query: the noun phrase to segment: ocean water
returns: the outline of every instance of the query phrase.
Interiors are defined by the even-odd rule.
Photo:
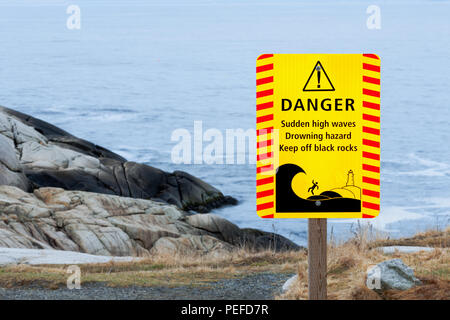
[[[373,2],[360,1],[102,1],[48,1],[0,0],[0,104],[46,120],[78,136],[108,148],[131,160],[141,162],[170,171],[184,170],[201,178],[240,201],[239,205],[213,211],[243,227],[251,227],[278,232],[301,244],[306,244],[306,219],[267,220],[257,218],[255,210],[255,165],[172,164],[171,151],[176,143],[170,140],[174,129],[184,128],[193,133],[194,120],[202,121],[204,130],[215,128],[224,133],[226,129],[253,129],[255,122],[255,58],[262,53],[378,53],[382,60],[382,136],[381,177],[382,199],[380,216],[370,221],[374,228],[395,237],[409,235],[429,228],[444,228],[450,224],[450,95],[449,91],[450,1],[378,1],[381,11],[381,30],[368,30],[366,8]],[[333,237],[344,239],[353,233],[358,220],[329,220]],[[81,11],[81,30],[69,30],[66,26],[67,6],[77,4]]]

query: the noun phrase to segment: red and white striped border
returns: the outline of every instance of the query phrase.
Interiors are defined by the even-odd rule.
[[[362,170],[363,174],[362,179],[362,218],[373,218],[378,215],[380,208],[380,60],[378,56],[374,54],[363,54],[362,71],[362,79],[363,83],[362,92],[363,97],[362,130],[363,134],[362,141],[363,148],[362,153]]]
[[[378,56],[373,54],[362,54],[362,61],[362,129],[362,194],[361,198],[362,206],[361,218],[374,218],[379,214],[380,206],[380,88],[380,60]],[[264,54],[258,57],[256,65],[256,119],[257,141],[257,155],[256,184],[257,212],[260,217],[267,218],[274,218],[275,214],[274,201],[275,178],[274,143],[274,56],[270,54]]]
[[[264,54],[257,57],[256,68],[256,115],[257,147],[256,192],[257,204],[256,208],[259,216],[263,218],[274,218],[274,151],[273,124],[274,116],[273,112],[274,102],[273,98],[274,92],[274,76],[273,72],[274,66],[274,58],[273,54]]]

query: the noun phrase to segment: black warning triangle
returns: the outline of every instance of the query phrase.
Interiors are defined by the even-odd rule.
[[[302,91],[336,91],[320,61],[317,62],[312,71]]]

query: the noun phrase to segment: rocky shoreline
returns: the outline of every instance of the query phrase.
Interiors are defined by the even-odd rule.
[[[217,189],[190,174],[180,171],[169,173],[147,165],[128,161],[119,155],[92,143],[74,136],[46,122],[8,108],[0,107],[0,138],[0,147],[3,151],[0,160],[1,165],[0,184],[13,185],[27,191],[42,187],[58,187],[68,190],[76,190],[115,195],[141,199],[157,199],[176,206],[184,210],[192,210],[203,213],[227,204],[237,204],[236,200],[229,196],[225,196]]]
[[[253,250],[272,249],[278,251],[300,249],[295,243],[280,235],[253,229],[242,229],[227,220],[207,212],[224,205],[236,205],[236,200],[230,196],[226,196],[209,184],[187,173],[179,171],[168,173],[147,165],[127,161],[122,157],[102,147],[76,137],[46,122],[4,107],[0,107],[0,197],[0,246],[12,248],[33,248],[66,250],[106,256],[147,256],[158,252],[171,253],[219,253],[243,247]]]

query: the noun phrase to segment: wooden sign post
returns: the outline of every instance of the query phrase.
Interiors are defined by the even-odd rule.
[[[380,58],[374,54],[263,54],[258,57],[256,63],[256,147],[257,151],[256,182],[256,212],[262,218],[309,218],[308,231],[309,299],[327,299],[327,218],[374,218],[379,214],[380,206]]]
[[[327,299],[327,219],[323,218],[309,218],[308,223],[308,296],[310,300],[323,300]]]

